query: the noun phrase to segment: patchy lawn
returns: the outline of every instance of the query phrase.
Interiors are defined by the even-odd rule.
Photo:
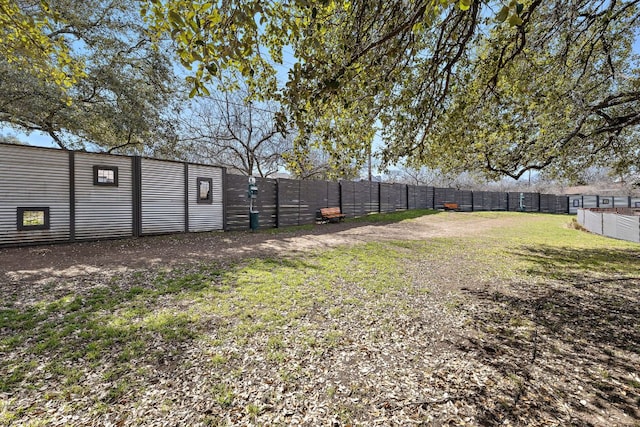
[[[0,425],[378,425],[552,425],[639,426],[640,418],[640,246],[570,229],[568,216],[504,213],[439,213],[392,223],[368,221],[288,232],[202,236],[136,240],[126,257],[147,257],[154,244],[164,245],[165,257],[174,251],[179,262],[115,269],[111,266],[86,268],[81,259],[63,265],[79,266],[74,274],[31,275],[6,271],[0,304]],[[234,252],[234,256],[206,257],[199,262],[182,256],[194,240],[213,252],[228,238],[237,246],[258,240],[265,250]],[[56,246],[49,252],[32,252],[55,265]],[[117,242],[92,243],[92,248],[114,248]],[[5,250],[4,256],[18,256],[26,249]],[[318,235],[317,229],[336,232]]]

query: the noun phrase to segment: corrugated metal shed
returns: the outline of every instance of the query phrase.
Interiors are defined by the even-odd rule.
[[[142,158],[141,163],[141,228],[142,234],[159,234],[185,231],[185,167],[183,163],[171,162]]]
[[[70,156],[69,151],[14,145],[0,144],[0,245],[31,244],[66,240],[70,239],[71,212],[70,207],[70,174],[69,170]],[[18,208],[46,208],[48,212],[48,229],[36,229],[18,230]]]
[[[76,239],[93,239],[131,236],[133,231],[132,200],[132,159],[128,157],[85,153],[75,153],[75,235]],[[117,185],[99,185],[95,183],[95,166],[117,167]]]
[[[188,202],[188,219],[189,231],[194,232],[218,230],[222,230],[224,222],[223,195],[223,168],[203,165],[202,165],[188,164],[188,190],[187,194]],[[198,187],[198,179],[211,180],[211,201],[206,201],[199,200]]]
[[[613,200],[614,207],[631,207],[630,204],[630,198],[627,196],[615,196],[614,195]]]

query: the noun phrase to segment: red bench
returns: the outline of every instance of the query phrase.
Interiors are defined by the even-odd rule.
[[[458,211],[459,209],[459,205],[456,203],[444,203],[444,209],[447,210],[451,210]]]

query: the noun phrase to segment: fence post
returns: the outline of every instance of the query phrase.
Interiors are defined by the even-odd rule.
[[[541,207],[541,195],[538,191],[537,195],[538,193],[538,212],[542,212]]]
[[[406,196],[405,207],[406,210],[409,210],[409,188],[408,184],[404,184],[405,186],[405,191],[404,191]]]
[[[189,164],[185,160],[184,165],[184,231],[189,233],[189,173],[188,168],[189,170]],[[214,191],[211,188],[210,191]]]
[[[69,241],[74,243],[75,239],[75,226],[76,221],[75,214],[76,216],[75,203],[75,153],[72,149],[68,152],[69,156],[69,207],[70,211],[69,216]]]
[[[222,199],[223,205],[223,230],[227,232],[227,213],[228,213],[227,209],[228,201],[228,188],[227,171],[226,167],[222,167],[222,187],[223,194],[222,192],[223,201]]]
[[[279,196],[280,178],[275,179],[275,195],[276,219],[275,224],[276,228],[280,228],[280,200]]]
[[[142,219],[142,200],[141,177],[142,169],[141,171],[142,164],[140,156],[133,156],[132,158],[132,221],[133,237],[140,237],[142,234],[141,225]]]
[[[343,204],[343,196],[342,181],[340,181],[338,182],[339,186],[339,202],[340,212],[343,213],[344,213]]]

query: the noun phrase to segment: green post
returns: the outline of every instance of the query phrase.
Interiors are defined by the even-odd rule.
[[[259,212],[257,211],[251,211],[250,214],[250,227],[251,231],[256,231],[259,227]]]

